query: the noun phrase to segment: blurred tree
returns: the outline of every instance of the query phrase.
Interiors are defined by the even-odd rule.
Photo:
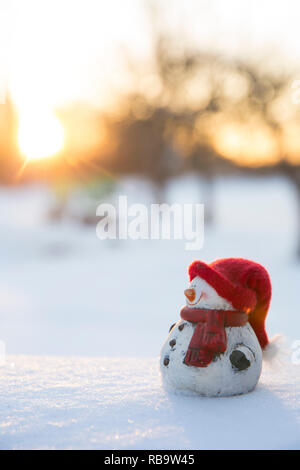
[[[171,116],[168,109],[162,107],[152,108],[151,104],[144,102],[143,104],[139,103],[139,116],[136,116],[136,112],[135,108],[140,97],[129,95],[128,114],[121,121],[117,121],[113,126],[113,135],[117,142],[113,155],[109,162],[110,169],[119,174],[125,174],[138,175],[149,179],[153,184],[156,202],[163,202],[164,198],[163,194],[166,182],[170,176],[175,174],[176,168],[178,164],[179,158],[171,142],[166,135],[166,129]]]

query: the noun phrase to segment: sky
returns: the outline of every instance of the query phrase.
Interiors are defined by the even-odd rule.
[[[101,107],[109,106],[115,88],[126,86],[129,78],[125,71],[125,57],[128,52],[140,65],[147,61],[151,50],[151,26],[146,2],[141,0],[61,0],[0,0],[1,23],[0,42],[1,76],[8,75],[10,89],[19,108],[44,104],[48,106],[55,106],[78,100],[88,100]],[[300,61],[299,32],[300,2],[293,0],[241,0],[167,0],[154,2],[158,6],[158,20],[161,28],[173,32],[179,44],[186,40],[201,47],[217,50],[225,54],[245,56],[268,55],[269,59],[282,64],[287,62],[296,64]]]
[[[132,0],[126,1],[111,0],[107,2],[91,0],[80,1],[76,0],[45,0],[41,1],[31,0],[15,0],[13,12],[13,32],[9,46],[9,81],[13,96],[19,107],[27,107],[35,102],[44,103],[48,105],[59,105],[70,101],[90,99],[101,106],[109,102],[107,91],[118,79],[122,65],[120,59],[121,49],[128,47],[135,53],[144,55],[147,48],[147,41],[138,39],[144,36],[145,28],[142,21],[141,2]]]

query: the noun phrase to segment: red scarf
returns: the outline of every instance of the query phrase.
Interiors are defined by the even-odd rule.
[[[243,312],[224,310],[215,310],[195,308],[191,308],[184,306],[180,312],[181,318],[190,322],[197,323],[184,360],[185,364],[198,367],[205,367],[212,362],[214,355],[225,352],[227,347],[227,340],[225,327],[230,327],[244,326],[248,320],[248,315]]]

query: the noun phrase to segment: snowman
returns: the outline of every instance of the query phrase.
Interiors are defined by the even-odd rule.
[[[194,261],[189,268],[190,286],[184,292],[187,304],[180,311],[181,319],[171,327],[169,334],[162,348],[160,362],[163,383],[166,389],[197,394],[204,396],[228,396],[242,394],[252,391],[256,386],[260,376],[262,367],[262,351],[268,349],[269,342],[265,329],[265,320],[269,307],[271,296],[271,285],[269,276],[264,267],[252,261],[238,258],[228,258],[215,261],[209,265],[200,261]]]

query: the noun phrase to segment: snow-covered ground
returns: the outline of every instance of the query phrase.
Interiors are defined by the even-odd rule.
[[[92,448],[103,449],[299,449],[300,437],[300,376],[291,368],[275,373],[265,371],[257,390],[247,395],[228,398],[204,398],[168,394],[162,389],[158,372],[157,360],[142,358],[137,359],[111,358],[65,358],[55,357],[13,356],[8,358],[6,366],[1,370],[0,435],[0,449],[49,449]]]
[[[187,284],[187,266],[196,258],[208,261],[221,257],[238,256],[252,259],[265,265],[270,273],[273,286],[273,297],[267,323],[267,330],[270,336],[278,332],[286,335],[290,344],[300,339],[299,291],[300,279],[300,261],[295,258],[297,227],[297,206],[293,190],[285,180],[274,179],[219,179],[214,190],[215,224],[206,228],[204,248],[198,252],[185,251],[183,241],[99,241],[96,236],[95,227],[81,227],[72,221],[56,224],[45,220],[45,211],[49,209],[50,198],[48,189],[37,187],[0,189],[0,340],[5,342],[7,354],[40,356],[8,356],[6,366],[0,368],[1,400],[0,407],[1,447],[64,447],[149,448],[300,447],[299,408],[299,366],[294,365],[288,355],[286,365],[276,373],[265,373],[258,389],[249,396],[215,400],[167,396],[161,389],[156,360],[170,325],[179,318],[179,311],[184,301],[183,291]],[[184,178],[169,186],[168,202],[195,202],[202,187],[193,178]],[[130,181],[119,190],[133,202],[142,202],[144,195],[141,187]],[[91,356],[83,359],[72,356]]]

